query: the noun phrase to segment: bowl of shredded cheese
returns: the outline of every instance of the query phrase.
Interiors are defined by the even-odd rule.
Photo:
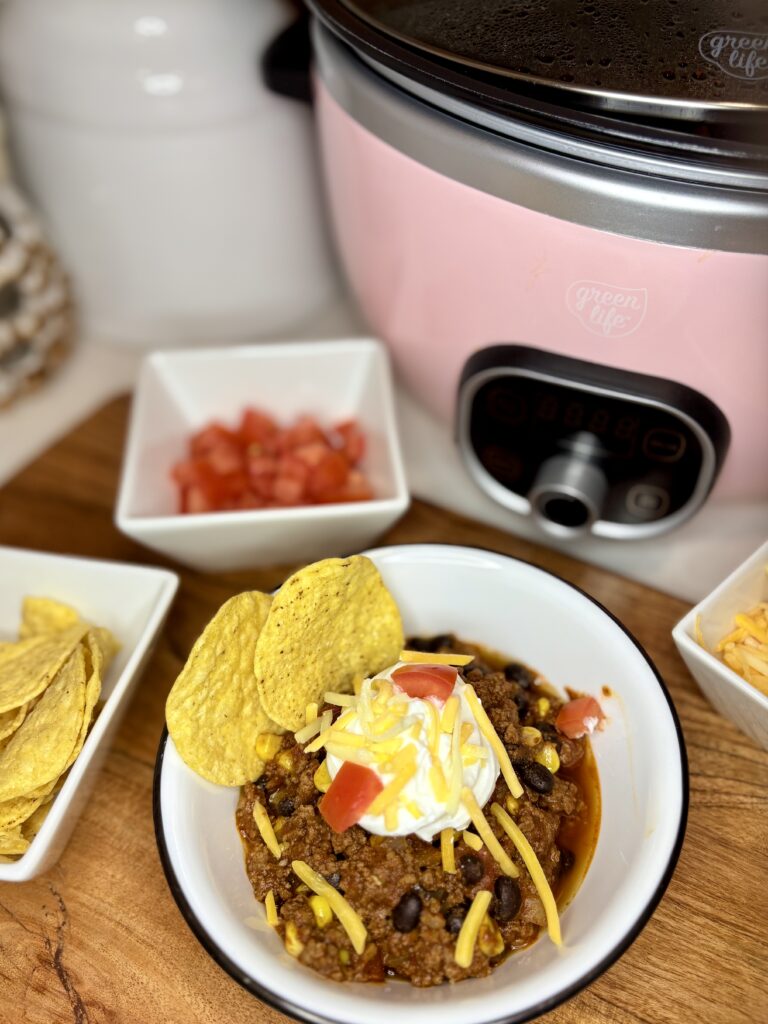
[[[768,540],[675,626],[672,635],[679,652],[703,693],[718,711],[764,748],[768,750]]]

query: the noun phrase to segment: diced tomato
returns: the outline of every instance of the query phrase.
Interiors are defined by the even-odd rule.
[[[299,480],[294,477],[278,475],[275,479],[273,484],[272,493],[273,500],[280,505],[291,506],[299,504],[304,496],[304,484]]]
[[[347,481],[341,488],[326,492],[320,500],[323,504],[363,501],[371,500],[374,496],[372,489],[363,474],[358,470],[350,470]]]
[[[363,457],[365,450],[365,437],[359,426],[355,420],[348,420],[335,426],[333,432],[334,438],[338,443],[338,448],[352,466],[356,465]]]
[[[576,739],[593,732],[600,724],[604,720],[605,716],[598,702],[593,697],[587,696],[571,700],[562,707],[555,721],[556,728],[564,735],[569,738]]]
[[[323,459],[329,450],[329,446],[324,442],[317,441],[299,446],[293,450],[293,454],[304,462],[307,466],[312,467],[317,466]]]
[[[414,664],[401,666],[392,673],[392,681],[409,696],[413,698],[423,698],[433,697],[442,702],[446,701],[451,694],[457,677],[458,671],[454,666]]]
[[[308,416],[302,416],[290,427],[282,431],[278,439],[278,450],[285,451],[316,442],[327,442],[324,434],[314,419]]]
[[[206,455],[205,459],[214,471],[221,476],[240,472],[244,469],[244,460],[242,450],[238,445],[223,442],[212,448]]]
[[[172,467],[171,476],[179,488],[179,504],[182,512],[202,512],[370,500],[374,495],[364,475],[352,466],[363,453],[365,439],[356,422],[351,420],[338,425],[331,440],[312,417],[302,416],[287,428],[281,428],[271,416],[253,407],[243,410],[237,430],[230,430],[220,422],[212,422],[194,434],[189,443],[189,456]]]
[[[273,419],[263,412],[252,407],[244,409],[237,432],[238,438],[242,445],[261,444],[268,438],[276,434],[278,430],[277,425]]]
[[[349,465],[344,457],[338,452],[328,450],[322,460],[312,469],[307,486],[308,492],[313,499],[323,501],[328,494],[337,491],[345,485],[349,474]]]
[[[349,762],[344,762],[334,778],[329,788],[319,802],[320,813],[332,829],[337,832],[342,832],[359,821],[375,798],[383,790],[383,785],[377,774],[367,767]]]
[[[237,443],[237,435],[218,422],[213,422],[193,435],[190,441],[190,451],[193,456],[198,457],[204,456],[223,443],[231,445]]]

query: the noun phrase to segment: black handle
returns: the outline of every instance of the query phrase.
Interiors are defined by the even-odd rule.
[[[263,53],[261,64],[262,77],[267,88],[277,94],[309,103],[312,101],[310,74],[311,50],[308,13],[304,12],[299,18],[277,36]]]

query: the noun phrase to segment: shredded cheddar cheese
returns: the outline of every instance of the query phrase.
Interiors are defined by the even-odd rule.
[[[486,847],[499,865],[503,873],[511,877],[518,877],[519,873],[517,868],[500,844],[478,804],[471,790],[466,787],[462,791],[461,798],[462,802]]]
[[[313,892],[327,900],[333,912],[346,932],[356,953],[362,954],[365,948],[367,933],[365,926],[357,913],[343,896],[321,876],[316,872],[304,861],[294,860],[291,865],[294,872]]]
[[[454,830],[450,827],[442,830],[440,834],[441,852],[443,870],[447,873],[452,874],[456,873],[456,868],[454,850]]]
[[[440,728],[443,733],[452,734],[454,725],[460,706],[459,698],[454,694],[449,697],[444,706],[440,721]]]
[[[502,774],[512,795],[519,798],[523,795],[523,788],[516,776],[506,749],[503,744],[481,704],[472,686],[468,683],[465,689],[465,695],[481,732],[485,737],[493,749],[499,762]]]
[[[731,632],[721,638],[712,652],[743,679],[760,692],[768,697],[768,601],[762,601],[748,611],[735,614],[733,619],[735,627]],[[696,638],[700,645],[706,648],[699,617],[697,617],[695,630]]]
[[[533,849],[520,828],[500,805],[494,803],[491,808],[491,812],[514,844],[526,866],[544,907],[547,923],[548,934],[553,942],[558,946],[562,946],[562,941],[560,925],[556,902],[543,870]]]
[[[312,722],[318,717],[318,706],[317,702],[311,702],[307,704],[305,711],[305,724]]]
[[[407,783],[416,774],[416,766],[415,761],[402,766],[396,773],[394,778],[386,785],[369,806],[367,813],[373,815],[383,813],[389,804],[396,800]]]
[[[460,967],[469,968],[472,961],[479,931],[490,904],[492,895],[489,891],[484,890],[477,893],[460,929],[456,945],[454,957],[455,961]]]
[[[279,919],[274,894],[272,890],[269,890],[266,896],[265,901],[266,920],[270,926],[275,927],[279,924]]]
[[[281,848],[266,810],[260,802],[256,801],[253,807],[253,817],[258,830],[263,841],[274,857],[279,860],[282,854]]]
[[[349,707],[355,703],[355,696],[352,694],[344,694],[333,691],[326,691],[324,695],[325,702],[336,706]]]
[[[414,664],[445,665],[462,667],[474,660],[474,655],[448,654],[443,654],[405,650],[400,652],[398,660],[402,662]]]
[[[466,830],[462,832],[462,837],[466,845],[475,851],[479,851],[483,846],[482,839],[477,835]]]

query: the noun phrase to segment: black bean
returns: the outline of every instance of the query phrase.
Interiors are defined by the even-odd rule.
[[[559,740],[560,736],[555,727],[551,722],[534,722],[535,727],[548,739],[555,741]]]
[[[524,718],[528,711],[529,707],[529,698],[524,692],[520,692],[514,695],[513,700],[518,710],[518,715],[520,719]]]
[[[575,855],[570,849],[562,848],[560,852],[560,861],[559,866],[562,873],[567,872],[573,866],[575,859]]]
[[[529,687],[535,678],[533,673],[527,667],[520,663],[513,662],[506,665],[503,670],[506,679],[511,682],[515,682],[523,688]]]
[[[433,652],[437,652],[444,648],[452,648],[455,642],[454,637],[449,634],[441,634],[430,638],[428,651]]]
[[[294,813],[295,809],[295,805],[294,800],[290,797],[284,797],[277,803],[277,811],[281,816],[288,817]]]
[[[445,915],[445,927],[449,934],[457,934],[460,930],[466,915],[466,909],[462,906],[456,906],[449,909]]]
[[[407,933],[415,929],[418,925],[422,910],[422,901],[416,892],[410,891],[399,900],[392,913],[393,926],[398,932]]]
[[[525,786],[541,794],[547,794],[552,791],[554,784],[554,776],[546,767],[534,761],[515,761],[513,765],[518,776]]]
[[[499,876],[494,885],[495,897],[491,913],[497,922],[503,924],[512,920],[519,911],[522,900],[519,883],[515,879],[505,876]]]
[[[266,774],[262,774],[255,782],[255,785],[262,790],[266,788],[268,783],[268,779]]]
[[[471,884],[478,882],[483,876],[485,872],[484,865],[480,858],[471,854],[461,856],[459,863],[460,869],[465,882]]]
[[[338,890],[340,887],[341,877],[339,872],[334,872],[330,874],[325,876],[329,884]]]

